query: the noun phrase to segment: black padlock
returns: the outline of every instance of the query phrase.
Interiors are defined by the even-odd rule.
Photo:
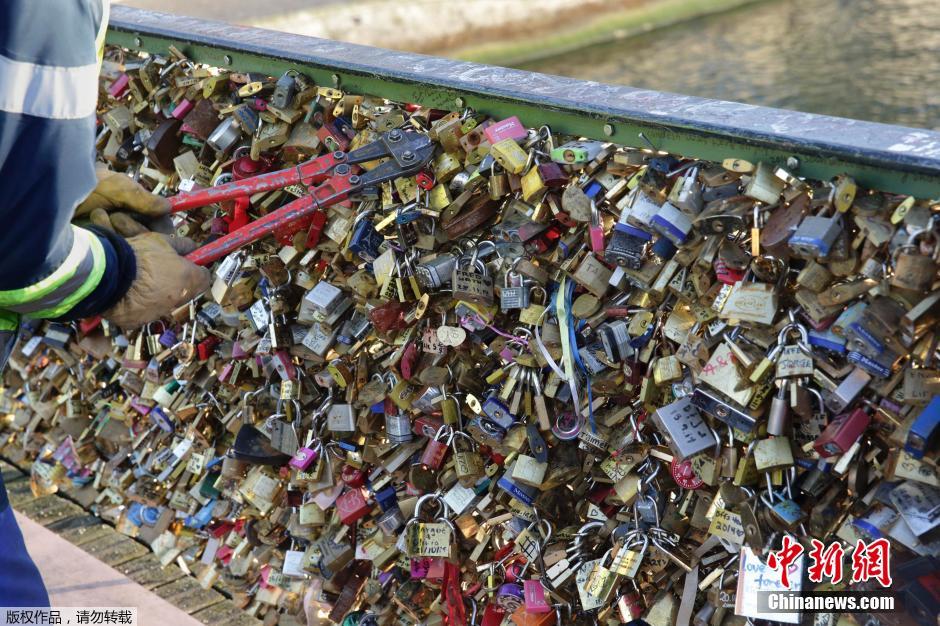
[[[613,263],[621,267],[626,267],[638,270],[641,266],[646,246],[652,239],[651,234],[627,224],[617,223],[614,228],[604,251],[605,260],[609,263]]]
[[[293,70],[289,70],[276,81],[274,91],[270,99],[270,104],[277,108],[281,109],[288,108],[291,104],[296,93],[296,81],[291,72],[297,73]]]

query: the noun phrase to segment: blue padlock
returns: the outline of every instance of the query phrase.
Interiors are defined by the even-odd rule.
[[[349,250],[357,255],[364,260],[370,262],[374,261],[381,253],[380,248],[384,242],[384,238],[375,228],[372,222],[367,219],[362,219],[357,222],[352,235],[349,246]]]

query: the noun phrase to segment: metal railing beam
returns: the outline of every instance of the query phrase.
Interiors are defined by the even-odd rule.
[[[322,85],[335,86],[347,91],[452,110],[468,107],[497,118],[516,115],[528,126],[548,125],[557,133],[578,135],[641,148],[655,148],[684,156],[718,161],[731,157],[783,165],[792,157],[800,163],[795,174],[824,180],[846,172],[866,187],[925,198],[940,198],[940,132],[618,86],[372,47],[124,7],[113,6],[107,41],[133,50],[164,54],[172,44],[195,62],[246,72],[259,72],[276,76],[294,67]]]

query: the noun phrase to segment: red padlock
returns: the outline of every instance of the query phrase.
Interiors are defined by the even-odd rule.
[[[197,353],[199,361],[206,361],[212,354],[216,346],[221,343],[221,339],[213,335],[208,337],[197,345]]]
[[[227,565],[230,561],[234,553],[234,549],[224,544],[219,547],[220,548],[216,551],[215,558],[224,565]]]
[[[861,408],[857,408],[851,412],[840,415],[833,419],[813,444],[814,449],[823,458],[844,454],[855,442],[867,428],[872,418]]]
[[[350,487],[355,488],[362,487],[365,482],[366,476],[365,472],[361,469],[347,464],[342,468],[340,477],[343,483]]]
[[[394,331],[402,330],[410,324],[405,319],[405,305],[395,300],[389,302],[375,307],[369,313],[369,318],[376,330],[383,333]],[[409,307],[408,312],[412,311]]]
[[[346,152],[349,147],[350,139],[343,133],[341,129],[336,123],[331,121],[323,124],[317,131],[317,136],[321,141],[329,150]]]
[[[440,559],[443,563],[442,594],[447,611],[445,620],[448,626],[467,626],[466,611],[464,603],[464,597],[461,591],[460,566],[450,560]],[[467,594],[471,595],[471,591],[467,589]]]
[[[247,225],[251,219],[248,214],[249,202],[249,198],[245,196],[236,199],[231,213],[227,220],[228,228],[228,233],[239,229]]]
[[[640,595],[635,592],[629,592],[619,597],[617,601],[617,607],[622,622],[630,622],[640,617],[644,611],[643,603]]]
[[[433,439],[429,440],[423,452],[420,463],[432,469],[439,469],[442,464],[453,438],[453,430],[449,427],[445,425],[439,428]]]
[[[509,583],[513,583],[517,582],[524,571],[525,563],[525,559],[519,558],[515,558],[505,565],[505,581]]]
[[[505,616],[505,611],[494,602],[492,602],[487,604],[482,616],[480,626],[500,626]]]
[[[580,225],[579,223],[572,219],[565,211],[559,211],[554,214],[554,219],[564,227],[567,229],[574,228]]]
[[[410,342],[402,354],[399,367],[402,377],[406,380],[410,380],[414,374],[414,369],[417,364],[419,356],[416,342]]]
[[[86,335],[96,329],[101,325],[102,317],[99,315],[94,317],[84,318],[79,321],[79,329],[82,335]]]
[[[426,171],[421,171],[416,176],[416,180],[418,187],[424,190],[428,191],[432,189],[435,184],[435,180],[432,174]]]
[[[239,157],[233,162],[231,171],[233,180],[237,181],[241,180],[264,173],[270,170],[274,162],[274,158],[263,156],[256,160],[252,159],[248,154]]]
[[[341,522],[346,525],[351,525],[369,513],[372,507],[367,501],[360,488],[351,488],[337,498],[335,503]]]
[[[412,423],[412,431],[419,436],[426,436],[432,439],[434,436],[443,425],[443,421],[439,418],[422,414],[415,418]]]
[[[316,210],[311,216],[306,242],[307,249],[314,249],[318,245],[324,228],[327,221],[327,212],[322,210]]]

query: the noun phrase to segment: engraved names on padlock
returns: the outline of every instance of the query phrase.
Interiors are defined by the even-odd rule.
[[[450,551],[451,541],[451,531],[449,525],[442,523],[417,523],[407,526],[405,541],[408,548],[408,556],[427,557],[447,557]]]

